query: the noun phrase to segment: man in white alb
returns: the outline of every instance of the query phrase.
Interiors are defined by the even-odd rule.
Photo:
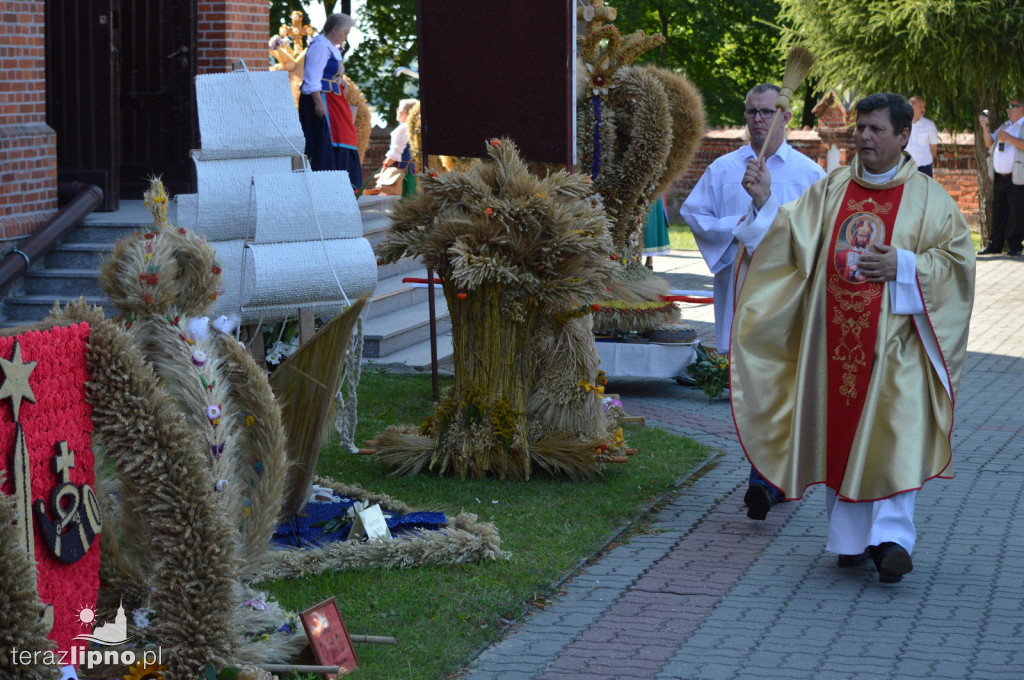
[[[825,176],[823,169],[814,161],[791,147],[785,140],[785,129],[792,115],[789,111],[777,112],[775,105],[780,88],[771,84],[760,84],[751,89],[746,95],[744,115],[751,142],[713,161],[681,207],[680,214],[691,229],[705,262],[714,276],[714,303],[717,351],[722,354],[729,353],[734,293],[733,263],[740,243],[733,233],[750,206],[752,200],[741,184],[749,160],[756,157],[765,145],[765,161],[772,174],[772,193],[783,203],[795,200],[813,183]],[[744,498],[750,519],[764,519],[772,505],[783,500],[783,496],[770,486],[752,468],[749,487]],[[769,140],[768,133],[774,115],[783,116]]]
[[[926,108],[925,101],[922,97],[915,95],[908,100],[914,113],[910,138],[905,149],[914,159],[918,166],[918,170],[931,177],[933,176],[933,167],[937,159],[938,132],[935,124],[924,116]]]

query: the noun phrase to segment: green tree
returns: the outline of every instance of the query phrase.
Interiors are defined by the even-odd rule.
[[[898,0],[886,3],[875,0],[780,0],[782,21],[790,27],[783,42],[804,44],[819,58],[815,70],[823,89],[866,92],[887,91],[922,95],[927,99],[929,115],[942,127],[958,130],[970,127],[978,133],[977,113],[988,108],[993,128],[1004,120],[1006,97],[1024,90],[1024,0]],[[979,134],[975,145],[981,191],[983,232],[988,233],[991,187],[985,171],[985,148]]]
[[[369,0],[354,18],[364,38],[357,48],[346,55],[346,74],[357,83],[370,104],[390,123],[394,124],[398,101],[403,98],[414,97],[418,95],[418,81],[408,76],[395,76],[395,69],[402,66],[410,66],[417,71],[417,26],[414,0]]]
[[[269,35],[276,35],[281,24],[291,25],[291,12],[296,10],[306,12],[305,8],[299,0],[269,0]]]
[[[761,82],[781,82],[785,58],[776,47],[781,37],[779,29],[773,26],[779,6],[776,0],[639,0],[615,3],[619,15],[614,23],[624,34],[640,29],[648,33],[660,33],[666,37],[665,45],[644,55],[637,61],[656,64],[685,74],[703,94],[708,125],[742,125],[742,99],[748,89]]]

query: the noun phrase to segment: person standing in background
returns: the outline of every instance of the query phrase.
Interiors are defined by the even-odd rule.
[[[906,149],[917,163],[919,171],[931,177],[933,176],[933,166],[937,165],[937,153],[938,135],[936,126],[932,121],[924,117],[926,107],[925,100],[920,96],[915,95],[908,100],[914,112],[911,133]]]
[[[345,93],[343,57],[339,46],[343,45],[354,23],[351,17],[342,13],[333,13],[326,18],[323,31],[310,42],[305,55],[304,75],[299,102],[299,116],[305,139],[305,153],[313,170],[346,170],[353,188],[358,189],[362,184],[362,174],[353,115]]]
[[[724,355],[729,352],[733,313],[734,286],[733,265],[739,246],[752,247],[750,242],[737,239],[736,233],[751,204],[751,198],[741,185],[749,160],[756,159],[764,145],[766,165],[772,170],[772,193],[782,203],[798,199],[809,186],[825,176],[824,170],[814,161],[790,146],[785,140],[785,129],[792,115],[789,111],[782,112],[774,108],[781,88],[771,84],[759,84],[746,93],[744,114],[751,143],[713,161],[681,207],[680,214],[691,229],[703,257],[714,277],[714,304],[717,353]],[[763,520],[773,505],[784,500],[784,495],[765,481],[752,467],[748,489],[744,497],[750,519]],[[775,115],[782,117],[769,139],[768,132]]]
[[[1008,119],[992,134],[988,134],[988,117],[984,113],[979,116],[979,123],[982,129],[982,138],[989,153],[989,174],[993,181],[992,228],[988,243],[978,254],[983,255],[1001,255],[1005,243],[1010,257],[1021,256],[1024,237],[1024,143],[1022,127],[1024,123],[1024,106],[1020,98],[1010,98],[1007,108]],[[1014,174],[1020,176],[1014,182]]]

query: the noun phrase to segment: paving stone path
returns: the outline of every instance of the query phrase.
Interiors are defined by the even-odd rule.
[[[730,680],[780,678],[825,680],[937,678],[991,680],[1024,678],[1024,391],[1024,262],[1023,258],[979,257],[976,297],[966,370],[958,401],[953,435],[955,480],[929,482],[919,494],[915,516],[918,532],[913,571],[898,584],[880,584],[872,566],[840,569],[825,548],[824,491],[814,486],[801,501],[778,505],[763,523],[746,519],[742,500],[748,468],[735,436],[727,399],[710,402],[700,391],[663,380],[613,380],[608,391],[619,393],[629,413],[645,416],[650,424],[693,438],[714,451],[690,485],[668,501],[653,520],[650,531],[615,547],[568,582],[563,595],[544,611],[531,615],[501,642],[481,652],[464,676],[472,680],[620,680],[645,679]],[[656,268],[676,288],[710,290],[711,280],[697,253],[679,252],[656,260]],[[711,306],[694,306],[684,312],[703,340],[714,342]]]

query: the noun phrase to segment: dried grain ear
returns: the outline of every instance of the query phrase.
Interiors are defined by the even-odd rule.
[[[38,615],[44,607],[38,595],[35,560],[20,546],[16,521],[14,497],[0,492],[0,574],[4,574],[0,581],[0,646],[4,651],[0,656],[0,678],[23,678],[27,680],[50,680],[61,677],[56,667],[42,664],[32,665],[19,665],[6,651],[13,648],[34,655],[52,650],[52,644],[46,637],[48,631]],[[0,488],[6,485],[6,471],[0,469]]]
[[[693,84],[684,76],[667,69],[647,66],[648,71],[658,79],[665,91],[668,101],[668,108],[671,120],[671,145],[666,162],[665,170],[657,181],[654,196],[665,193],[686,169],[689,165],[699,146],[704,134],[705,118],[702,96]]]

